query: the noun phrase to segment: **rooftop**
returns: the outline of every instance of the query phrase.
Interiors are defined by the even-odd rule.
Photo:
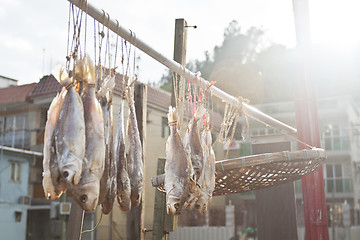
[[[12,86],[0,89],[0,105],[10,104],[26,102],[28,96],[32,91],[36,85],[36,83],[30,83],[32,84],[28,84],[17,86]]]

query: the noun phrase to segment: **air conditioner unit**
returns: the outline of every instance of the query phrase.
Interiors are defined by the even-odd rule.
[[[31,203],[31,197],[29,196],[20,196],[19,199],[19,204],[28,205],[32,204]]]
[[[69,215],[70,213],[71,207],[71,203],[69,202],[61,202],[60,205],[59,211],[60,215]]]

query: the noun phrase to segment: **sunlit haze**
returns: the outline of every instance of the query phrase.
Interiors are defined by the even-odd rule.
[[[237,20],[244,32],[252,26],[265,29],[265,41],[280,43],[290,48],[296,47],[292,1],[287,0],[269,1],[262,0],[244,1],[229,0],[219,1],[195,1],[185,0],[180,2],[163,0],[151,1],[140,1],[88,0],[91,4],[108,12],[113,18],[118,19],[121,25],[134,31],[138,37],[168,58],[172,58],[173,52],[174,24],[176,18],[185,18],[189,25],[197,25],[196,29],[191,28],[188,32],[187,60],[204,59],[204,51],[212,52],[214,46],[222,43],[224,30],[232,20]],[[36,82],[45,74],[49,74],[54,64],[65,64],[67,41],[68,1],[64,0],[51,1],[39,0],[28,1],[22,0],[0,0],[0,24],[2,31],[0,38],[0,75],[18,79],[20,84]],[[340,1],[310,0],[309,4],[313,42],[317,44],[332,44],[349,47],[359,43],[360,35],[356,25],[360,20],[359,10],[360,2],[353,0]],[[157,82],[166,68],[138,50],[140,58],[139,65],[139,79],[144,82]],[[92,28],[93,20],[88,17],[88,42],[87,51],[91,52],[94,48]]]

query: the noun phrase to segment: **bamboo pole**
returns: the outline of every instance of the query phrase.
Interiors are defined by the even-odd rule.
[[[197,75],[184,67],[179,63],[166,57],[154,49],[142,40],[133,32],[127,28],[122,27],[117,20],[113,19],[103,10],[99,10],[90,4],[89,4],[87,0],[67,0],[87,13],[91,17],[100,22],[106,21],[110,30],[135,46],[142,51],[156,60],[181,76],[192,81],[198,81],[198,85],[202,85],[209,86],[210,83],[206,80],[200,77],[196,76]],[[245,103],[240,101],[233,96],[214,86],[213,85],[210,89],[213,96],[214,96],[232,105],[240,108],[243,107],[251,118],[253,117],[283,132],[296,133],[296,129],[269,116]]]

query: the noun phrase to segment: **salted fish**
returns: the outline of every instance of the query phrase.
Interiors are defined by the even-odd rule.
[[[127,168],[127,160],[125,150],[125,139],[124,116],[124,106],[125,96],[120,99],[120,105],[118,119],[118,124],[117,133],[115,141],[115,157],[117,164],[117,200],[119,204],[121,210],[125,211],[129,211],[131,207],[130,193],[131,193],[130,181]]]
[[[113,118],[112,97],[112,93],[108,91],[107,96],[106,112],[105,125],[105,138],[106,144],[105,153],[106,151],[105,159],[105,163],[104,172],[102,177],[100,181],[100,192],[99,201],[102,207],[102,212],[105,214],[109,214],[113,207],[114,201],[116,196],[117,186],[117,169],[115,155],[114,147],[113,126]]]
[[[192,165],[194,170],[195,178],[197,180],[199,179],[203,171],[203,151],[200,139],[200,135],[198,125],[198,120],[204,115],[206,110],[201,105],[196,111],[187,128],[186,133],[184,139],[184,143],[185,147],[190,154],[191,158]]]
[[[53,200],[57,198],[66,190],[66,186],[62,179],[58,166],[58,162],[56,157],[55,144],[55,138],[54,134],[59,115],[63,105],[66,92],[65,88],[63,88],[60,94],[58,94],[53,100],[48,110],[47,115],[47,121],[45,127],[44,139],[43,160],[43,185],[45,197]]]
[[[78,184],[80,180],[82,171],[82,164],[85,154],[85,131],[84,110],[82,101],[80,97],[76,92],[72,80],[67,75],[64,70],[60,70],[58,78],[60,82],[66,89],[66,93],[64,100],[55,129],[55,140],[56,156],[60,172],[65,183],[70,186]]]
[[[179,214],[185,202],[188,198],[190,194],[194,192],[196,183],[193,178],[193,169],[191,161],[190,156],[185,150],[183,143],[177,129],[177,120],[176,109],[169,106],[168,120],[170,128],[170,134],[167,140],[166,147],[165,177],[164,185],[166,192],[166,206],[168,214]]]
[[[86,85],[85,91],[82,97],[83,101],[86,139],[85,155],[82,167],[82,174],[80,182],[76,185],[71,186],[70,190],[78,204],[86,211],[93,211],[97,207],[100,187],[100,180],[104,171],[105,151],[104,128],[104,123],[102,110],[99,102],[97,101],[95,93],[96,86],[95,71],[95,67],[89,57],[85,56],[84,58],[77,60],[75,73],[77,77],[81,77]]]
[[[204,164],[203,173],[201,179],[201,191],[200,195],[195,204],[195,208],[201,213],[204,214],[208,212],[208,207],[210,203],[212,198],[212,194],[215,187],[215,155],[212,146],[212,139],[210,129],[206,128],[203,132],[201,136],[204,155]]]
[[[129,115],[127,123],[127,131],[129,142],[129,148],[127,156],[127,165],[130,182],[131,191],[130,195],[131,205],[134,206],[139,206],[142,197],[143,185],[143,170],[142,151],[142,147],[137,121],[133,96],[134,92],[134,86],[132,83],[126,92],[129,109]]]

